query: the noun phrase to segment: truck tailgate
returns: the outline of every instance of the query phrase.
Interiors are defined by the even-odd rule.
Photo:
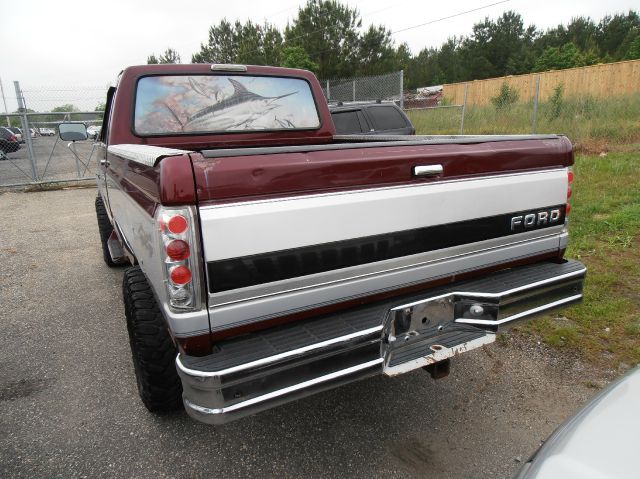
[[[459,274],[520,260],[558,253],[566,245],[565,206],[567,199],[567,169],[572,163],[571,145],[564,137],[538,139],[494,141],[460,144],[425,144],[324,147],[289,152],[279,149],[196,155],[193,162],[198,193],[203,252],[206,268],[212,331],[289,315],[382,294],[399,293],[434,280],[453,279]],[[427,176],[416,176],[417,166],[432,172]]]

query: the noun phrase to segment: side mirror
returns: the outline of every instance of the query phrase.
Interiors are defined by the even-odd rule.
[[[64,141],[82,141],[88,138],[86,126],[83,122],[67,122],[59,124],[59,134],[60,138]]]

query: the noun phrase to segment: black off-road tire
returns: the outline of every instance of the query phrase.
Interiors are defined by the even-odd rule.
[[[168,413],[182,408],[182,387],[175,365],[176,349],[169,334],[165,320],[158,306],[149,284],[143,272],[137,265],[125,271],[123,281],[123,297],[133,363],[140,397],[148,410],[154,413]]]
[[[113,231],[113,227],[110,221],[102,198],[98,196],[95,201],[95,207],[100,238],[104,262],[110,267],[115,267],[122,266],[122,263],[116,263],[112,260],[107,243],[110,236]]]

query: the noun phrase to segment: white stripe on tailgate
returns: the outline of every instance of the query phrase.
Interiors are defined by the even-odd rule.
[[[211,261],[300,247],[461,221],[561,204],[566,201],[567,179],[566,169],[525,174],[516,174],[460,181],[441,182],[410,186],[285,198],[200,208],[203,232],[205,259]]]

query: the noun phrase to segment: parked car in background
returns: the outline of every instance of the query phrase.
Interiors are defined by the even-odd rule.
[[[380,102],[353,103],[345,104],[341,102],[336,104],[330,104],[329,107],[337,134],[378,135],[415,135],[415,129],[406,114],[393,102],[384,103]]]
[[[0,127],[0,152],[5,153],[3,154],[10,153],[17,151],[21,147],[16,136],[12,131],[5,127]]]
[[[593,399],[573,417],[557,429],[528,462],[524,464],[516,479],[550,479],[554,478],[573,479],[595,478],[602,479],[610,478],[620,479],[635,478],[639,477],[638,462],[636,458],[638,446],[638,432],[640,428],[640,413],[637,408],[640,403],[640,367],[636,367],[624,377],[607,388]]]
[[[87,127],[87,134],[90,139],[97,139],[100,134],[101,130],[101,126],[94,125],[90,125],[92,126]]]
[[[15,135],[17,140],[20,144],[25,142],[24,138],[22,134],[22,130],[16,127],[6,127],[7,129]]]
[[[50,128],[42,127],[44,128],[39,128],[40,134],[42,136],[54,136],[56,133],[54,129]]]

